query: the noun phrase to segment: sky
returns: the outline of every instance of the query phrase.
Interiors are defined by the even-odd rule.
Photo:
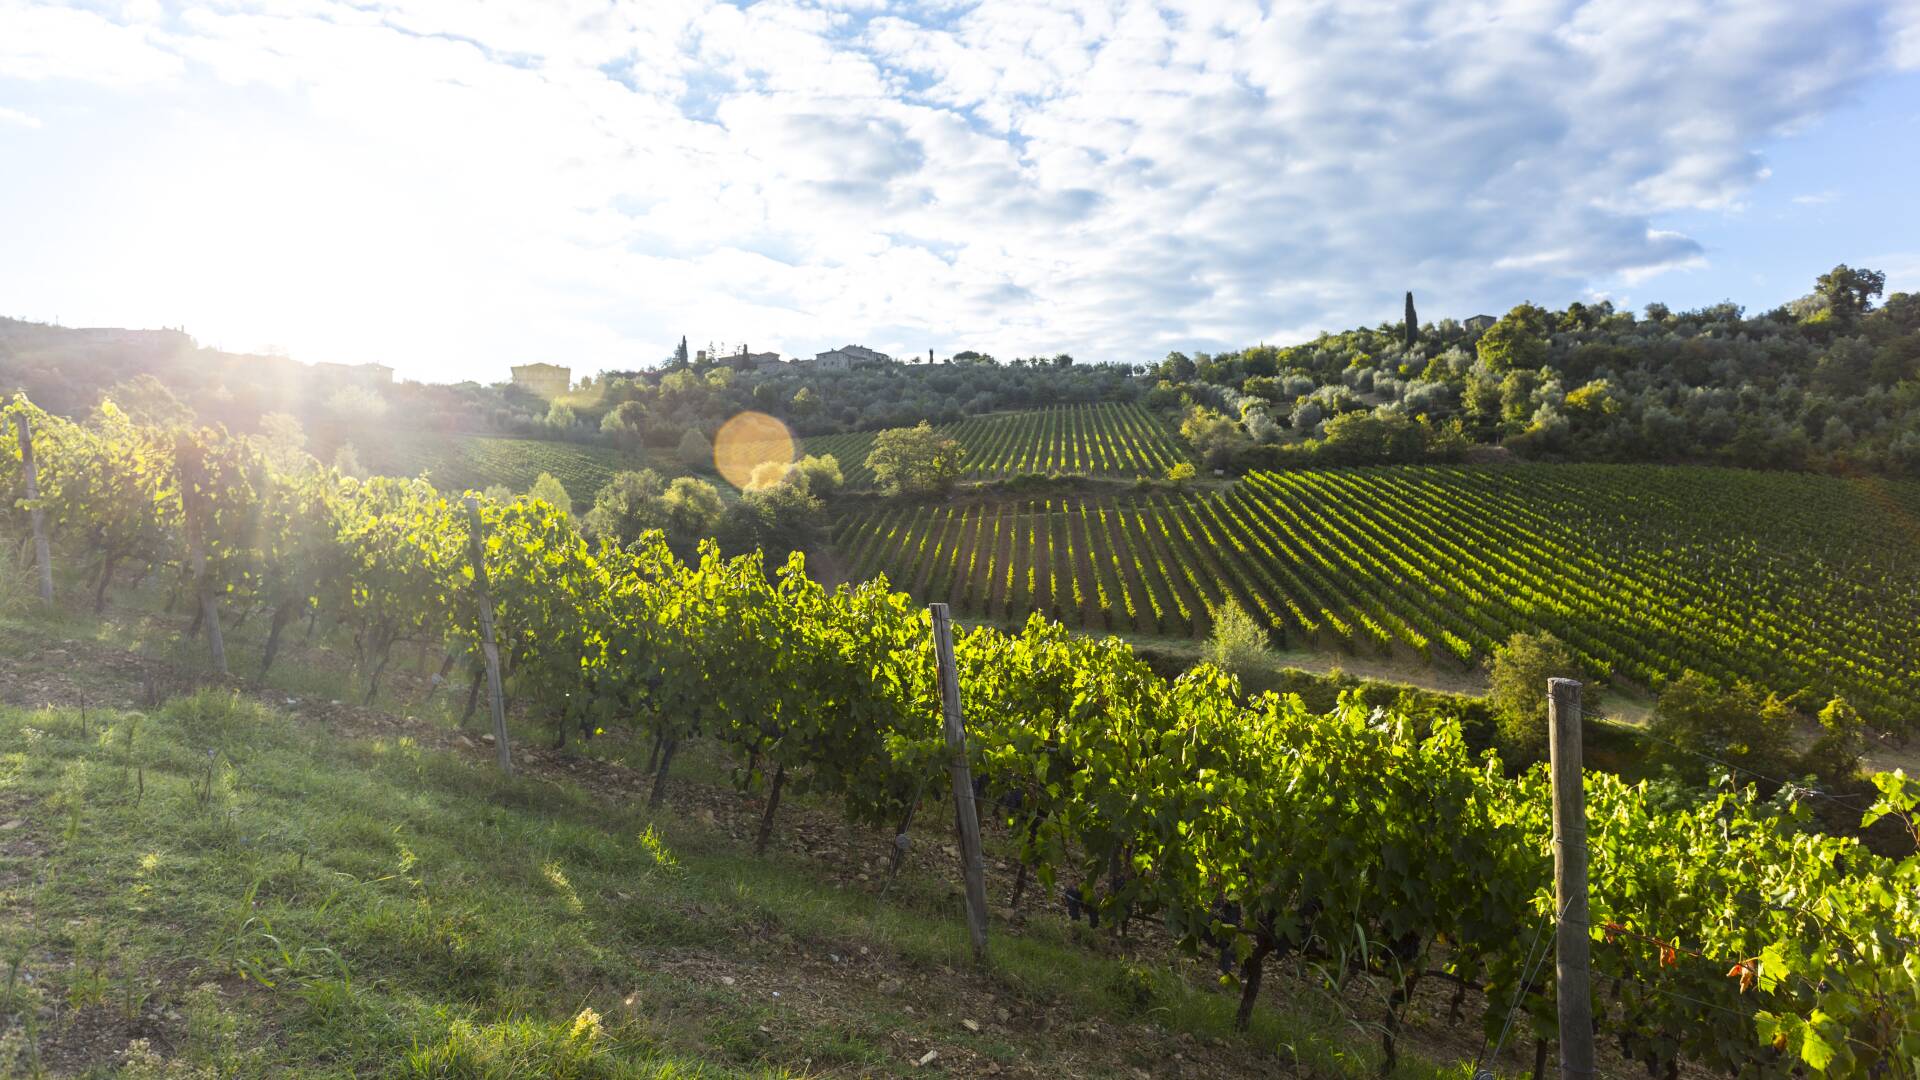
[[[1807,292],[1815,276],[1841,262],[1886,270],[1890,289],[1920,289],[1920,0],[1314,0],[1300,3],[818,0],[481,3],[473,0],[305,0],[54,4],[0,0],[0,314],[77,326],[182,326],[205,344],[313,361],[384,362],[415,379],[499,381],[512,363],[554,361],[584,372],[655,364],[679,341],[801,356],[853,342],[908,356],[969,350],[1121,362],[1308,339],[1318,332],[1396,320],[1410,288],[1424,320],[1594,299],[1689,308],[1729,299],[1758,312]]]

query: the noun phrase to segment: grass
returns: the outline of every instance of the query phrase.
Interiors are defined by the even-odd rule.
[[[0,957],[9,972],[0,1004],[0,1074],[439,1076],[699,1077],[1002,1072],[1019,1075],[1161,1073],[1173,1046],[1204,1075],[1285,1066],[1315,1076],[1371,1075],[1378,1065],[1372,1038],[1331,1003],[1277,995],[1246,1036],[1231,1032],[1232,996],[1210,990],[1200,966],[1153,949],[1129,949],[1054,916],[996,922],[990,969],[973,973],[952,883],[937,875],[910,872],[885,898],[794,853],[753,859],[746,837],[706,812],[646,815],[640,804],[539,774],[503,779],[480,756],[435,749],[457,695],[376,736],[261,703],[350,696],[348,677],[299,649],[267,687],[197,689],[152,708],[0,707]],[[0,618],[0,677],[95,679],[60,691],[114,701],[111,672],[73,662],[72,652],[166,642],[178,629],[136,610],[107,623],[71,616]],[[675,778],[688,803],[709,802],[724,763],[697,751]],[[1458,1075],[1404,1054],[1399,1076]],[[236,654],[251,647],[249,626],[233,636]]]

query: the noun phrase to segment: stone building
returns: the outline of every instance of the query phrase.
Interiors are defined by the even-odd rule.
[[[820,370],[839,370],[892,363],[893,358],[883,353],[858,345],[850,344],[837,349],[822,352],[817,354],[811,363]]]
[[[569,367],[545,363],[512,366],[512,384],[544,399],[551,400],[564,395],[571,389],[571,371]]]

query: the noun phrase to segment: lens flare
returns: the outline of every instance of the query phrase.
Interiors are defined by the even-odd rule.
[[[713,443],[714,461],[717,471],[735,487],[744,490],[751,486],[757,469],[768,463],[787,465],[796,459],[796,442],[784,422],[769,415],[754,411],[745,411],[731,418],[717,432]]]

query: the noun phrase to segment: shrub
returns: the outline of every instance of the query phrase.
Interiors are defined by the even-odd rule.
[[[1858,713],[1844,697],[1833,697],[1816,717],[1824,732],[1801,758],[1801,771],[1828,783],[1840,783],[1851,779],[1858,770],[1865,746],[1864,723]]]
[[[707,467],[712,465],[712,444],[695,428],[688,428],[679,440],[677,451],[678,455],[685,464],[694,467]]]
[[[1499,744],[1511,764],[1522,764],[1544,758],[1548,745],[1547,680],[1555,677],[1584,679],[1584,673],[1576,656],[1566,644],[1549,633],[1522,633],[1496,647],[1492,656],[1488,698],[1495,715]]]
[[[1692,670],[1669,683],[1659,696],[1650,730],[1660,742],[1653,756],[1689,779],[1705,780],[1716,767],[1701,754],[1763,775],[1780,776],[1795,762],[1790,740],[1795,714],[1774,694],[1765,694],[1745,681],[1727,687]]]
[[[1206,658],[1222,669],[1245,681],[1271,667],[1271,653],[1266,632],[1259,622],[1233,601],[1211,609],[1212,631],[1206,646]]]

